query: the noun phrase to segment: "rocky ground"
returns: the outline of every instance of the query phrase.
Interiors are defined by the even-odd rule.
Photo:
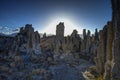
[[[69,36],[64,36],[64,23],[59,23],[56,27],[56,35],[51,36],[47,37],[44,33],[43,38],[41,38],[38,32],[39,31],[34,31],[34,29],[31,24],[27,24],[23,27],[20,28],[20,32],[15,36],[11,36],[1,35],[0,38],[0,80],[86,80],[120,80],[120,28],[120,0],[111,0],[112,6],[112,20],[107,23],[102,30],[98,31],[96,28],[94,35],[89,30],[83,29],[83,33],[82,36],[84,37],[80,37],[77,31],[78,30],[73,30],[72,34]],[[95,62],[94,66],[91,64]],[[84,59],[86,60],[81,60]]]
[[[6,57],[6,59],[7,60],[9,61],[4,61],[2,60],[6,60],[5,59],[5,56],[4,58],[0,58],[2,59],[1,63],[0,64],[1,65],[0,68],[0,80],[85,80],[83,76],[82,72],[85,72],[88,68],[88,67],[92,65],[91,63],[85,60],[81,59],[79,61],[75,62],[70,61],[66,62],[67,61],[62,60],[55,62],[41,61],[36,58],[37,59],[33,59],[36,57],[25,55],[20,55],[22,56],[18,56],[22,58],[21,59],[20,61],[18,57],[17,58],[17,62],[11,60],[13,59],[8,59],[8,57]],[[39,58],[40,58],[40,56],[36,56]]]
[[[85,80],[82,73],[83,72],[88,69],[88,67],[92,65],[90,62],[80,59],[79,61],[81,61],[79,63],[81,64],[73,65],[69,63],[70,64],[66,63],[62,63],[58,65],[50,67],[50,69],[53,73],[54,77],[53,75],[53,80]]]
[[[70,40],[72,46],[70,49],[68,45],[65,46],[69,48],[61,48],[61,42],[60,45],[56,41],[56,44],[53,44],[52,45],[48,43],[54,43],[57,39],[56,40],[55,36],[47,37],[40,39],[40,36],[38,32],[33,30],[35,29],[29,24],[28,24],[24,27],[20,28],[20,32],[14,36],[13,37],[4,35],[2,36],[1,34],[0,39],[0,80],[84,80],[82,73],[83,72],[92,64],[88,61],[90,61],[90,59],[86,59],[88,60],[86,61],[81,59],[81,57],[85,59],[84,56],[80,56],[80,52],[76,52],[76,51],[80,51],[75,48],[75,52],[73,48],[75,45],[73,46],[73,44],[72,37],[76,39],[75,41],[73,42],[79,41],[80,38],[78,38],[76,29],[75,31],[74,31]],[[65,51],[61,50],[64,49],[65,49]],[[62,39],[64,36],[63,34]],[[88,56],[89,58],[91,57],[89,56]],[[68,41],[69,43],[69,38]],[[53,42],[48,42],[51,41]],[[56,49],[55,46],[55,45],[56,45]],[[58,41],[59,43],[59,40]],[[74,51],[71,51],[72,50]]]

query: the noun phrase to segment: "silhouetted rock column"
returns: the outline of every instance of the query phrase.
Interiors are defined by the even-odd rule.
[[[112,2],[112,7],[113,11],[112,22],[108,22],[107,24],[103,29],[101,33],[100,31],[100,40],[99,45],[97,51],[96,64],[97,70],[99,74],[103,75],[104,80],[120,80],[120,0],[111,0]],[[96,39],[97,41],[97,38]]]
[[[72,35],[71,33],[71,38],[72,42],[71,40],[71,46],[74,47],[70,50],[73,52],[80,52],[81,39],[80,38],[78,34],[78,31],[77,30],[73,30]]]
[[[86,29],[83,29],[83,37],[82,48],[81,46],[82,50],[86,49],[87,37]]]
[[[72,36],[69,36],[65,37],[63,42],[62,47],[64,53],[73,53],[80,52],[81,48],[80,50],[81,46],[81,38],[80,38],[77,30],[73,30],[72,34],[70,35]]]
[[[99,41],[99,33],[97,29],[95,29],[95,41]]]
[[[79,37],[78,32],[77,30],[73,30],[72,35],[71,33],[71,37],[75,38]]]
[[[107,25],[104,26],[103,30],[100,31],[100,39],[98,45],[99,43],[97,50],[97,55],[95,59],[97,70],[99,74],[99,75],[103,75],[104,80],[111,80],[111,76],[112,76],[111,72],[113,64],[113,48],[114,34],[114,28],[112,24],[112,22],[108,22]]]
[[[35,54],[40,53],[40,36],[38,32],[39,31],[34,32],[34,27],[33,29],[32,24],[26,24],[25,27],[21,27],[20,32],[19,34],[18,32],[18,34],[15,39],[16,39],[14,43],[16,44],[14,45],[19,45],[15,47],[18,47],[18,50],[26,49],[27,53],[37,53]]]
[[[87,29],[83,29],[83,39],[85,40],[87,35],[86,30]]]
[[[90,54],[91,41],[91,35],[90,37],[91,33],[90,30],[88,30],[87,35],[86,48],[88,53]]]
[[[46,38],[46,33],[44,33],[43,36],[43,38]]]
[[[106,48],[106,59],[105,68],[104,79],[106,80],[110,80],[111,78],[111,74],[112,76],[111,71],[113,64],[113,48],[114,34],[114,29],[112,23],[113,22],[108,22],[107,25],[107,41],[106,45],[107,43]]]
[[[35,39],[35,43],[38,44],[40,43],[40,36],[37,30],[36,32],[35,30],[34,35]]]
[[[113,79],[111,80],[120,80],[120,0],[111,0],[112,2],[112,6],[113,14],[112,19],[113,17],[113,25],[115,28],[115,35],[114,48],[114,54],[113,52],[114,56],[114,64],[112,72],[112,77]]]
[[[26,34],[27,32],[28,42],[28,48],[32,48],[33,46],[32,42],[34,33],[34,28],[31,26],[33,25],[27,24],[25,27],[26,32],[25,30]]]
[[[64,30],[65,26],[64,28],[64,23],[62,23],[60,22],[56,27],[56,53],[60,53],[58,52],[62,53],[60,52],[64,49],[62,49],[62,45],[64,40]]]
[[[97,70],[97,72],[101,75],[103,75],[104,71],[104,68],[106,56],[106,50],[107,36],[107,27],[106,25],[103,29],[103,30],[100,31],[100,39],[99,44],[97,50],[97,55],[95,59]]]
[[[65,26],[64,28],[64,23],[62,23],[60,22],[56,27],[56,39],[60,41],[63,41],[64,37],[64,30]]]

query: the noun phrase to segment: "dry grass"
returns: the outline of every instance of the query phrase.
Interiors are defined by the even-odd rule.
[[[82,72],[83,75],[86,80],[103,80],[103,76],[101,75],[97,77],[96,77],[88,71],[84,71],[86,72]]]

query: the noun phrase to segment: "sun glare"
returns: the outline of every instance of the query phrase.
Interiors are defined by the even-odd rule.
[[[55,20],[48,22],[51,23],[47,25],[49,26],[45,27],[42,31],[39,32],[43,33],[46,32],[48,34],[56,34],[56,24],[57,26],[60,22],[64,22],[65,29],[64,34],[65,36],[70,35],[71,35],[71,34],[75,28],[77,30],[80,35],[82,31],[82,29],[80,28],[81,27],[77,25],[72,21],[68,19],[64,18],[56,18],[58,19],[53,19]]]

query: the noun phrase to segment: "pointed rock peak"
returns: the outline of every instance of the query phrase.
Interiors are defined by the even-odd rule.
[[[63,25],[64,27],[64,22],[61,22],[57,25]]]

